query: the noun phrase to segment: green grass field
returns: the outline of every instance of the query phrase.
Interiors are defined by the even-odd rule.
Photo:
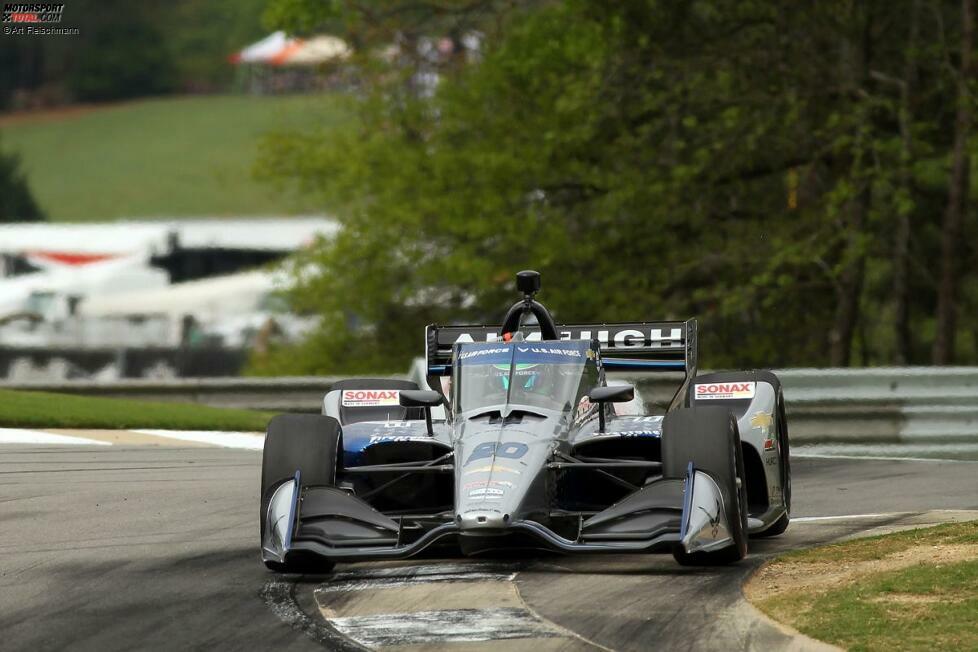
[[[222,409],[192,404],[152,402],[78,396],[39,392],[0,390],[0,427],[123,429],[139,428],[193,430],[263,431],[273,414],[246,410]]]
[[[261,136],[270,131],[342,121],[344,113],[334,96],[326,94],[278,97],[203,96],[139,101],[84,110],[57,111],[22,117],[0,116],[0,147],[20,153],[27,178],[36,198],[51,221],[98,221],[122,218],[271,215],[322,212],[318,207],[295,196],[284,195],[255,177],[252,170]]]
[[[759,573],[758,583],[765,584],[765,573],[778,577],[776,584],[788,590],[773,596],[755,595],[751,598],[762,611],[810,636],[850,650],[978,650],[978,520],[862,539],[784,555]],[[858,568],[859,572],[848,580],[815,588],[811,585],[792,588],[792,577],[816,577],[840,568]],[[901,556],[913,562],[899,563]]]

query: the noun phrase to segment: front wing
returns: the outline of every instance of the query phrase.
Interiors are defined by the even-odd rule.
[[[685,478],[655,480],[599,513],[580,520],[577,536],[572,539],[558,534],[539,522],[528,520],[515,520],[500,528],[468,527],[458,515],[449,513],[390,516],[381,513],[351,493],[335,487],[303,486],[299,472],[278,486],[269,502],[262,544],[262,559],[267,562],[286,563],[290,556],[312,553],[332,561],[358,561],[408,558],[437,543],[448,543],[460,536],[499,536],[500,547],[505,547],[506,535],[525,535],[545,548],[564,553],[585,553],[666,552],[679,545],[688,553],[721,549],[732,544],[729,509],[716,482],[709,473],[696,469],[690,463]]]

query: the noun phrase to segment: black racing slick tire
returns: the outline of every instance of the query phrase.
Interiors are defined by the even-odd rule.
[[[752,535],[754,538],[765,538],[779,536],[785,532],[790,522],[790,515],[786,512],[768,528],[765,530]]]
[[[261,484],[260,532],[263,542],[268,505],[275,490],[280,484],[293,478],[299,470],[301,486],[334,486],[339,458],[341,435],[339,423],[333,418],[315,414],[285,414],[274,417],[268,424],[263,450]],[[278,572],[328,572],[333,565],[325,560],[297,558],[285,564],[265,561],[265,565],[271,570]]]
[[[791,480],[790,455],[788,429],[783,395],[779,388],[777,396],[777,430],[781,475],[780,480],[785,509],[785,513],[767,529],[752,536],[760,538],[774,537],[783,534],[786,530],[790,522],[791,500]]]
[[[732,544],[718,551],[688,553],[678,544],[673,550],[673,556],[679,564],[686,566],[708,566],[729,564],[743,559],[747,553],[748,534],[746,488],[742,448],[736,419],[726,408],[713,406],[678,409],[667,414],[663,422],[662,447],[663,473],[665,477],[685,477],[688,465],[691,461],[695,469],[709,473],[717,483],[723,497],[726,514],[730,524]]]

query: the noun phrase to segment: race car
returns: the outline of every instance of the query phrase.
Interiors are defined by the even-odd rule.
[[[262,561],[275,572],[327,571],[337,562],[408,558],[435,547],[440,554],[476,555],[514,549],[541,549],[566,553],[670,553],[683,566],[734,563],[747,555],[748,536],[778,535],[788,527],[791,501],[788,437],[781,383],[770,371],[740,371],[696,375],[696,320],[559,326],[537,298],[541,275],[529,270],[516,275],[523,298],[510,308],[501,326],[427,326],[426,335],[427,389],[410,380],[354,379],[336,382],[324,398],[322,414],[284,414],[270,420],[262,458],[260,523]],[[680,371],[683,377],[664,414],[619,416],[613,405],[635,399],[633,385],[608,382],[608,372]]]

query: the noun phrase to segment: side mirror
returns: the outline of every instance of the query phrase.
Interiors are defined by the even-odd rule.
[[[588,395],[589,399],[593,402],[600,403],[609,402],[614,403],[630,401],[634,399],[634,385],[624,385],[601,386],[593,388]]]
[[[400,390],[399,395],[399,402],[402,407],[432,407],[441,404],[442,400],[441,394],[432,390]]]
[[[442,401],[442,395],[436,391],[430,390],[400,390],[399,395],[399,404],[404,407],[420,407],[424,408],[427,430],[429,435],[434,436],[431,415],[431,407],[440,405]]]
[[[594,388],[587,394],[590,401],[601,404],[599,408],[599,431],[604,433],[606,425],[604,403],[612,403],[627,402],[634,399],[634,386],[630,385],[615,385],[611,386],[599,386]]]

